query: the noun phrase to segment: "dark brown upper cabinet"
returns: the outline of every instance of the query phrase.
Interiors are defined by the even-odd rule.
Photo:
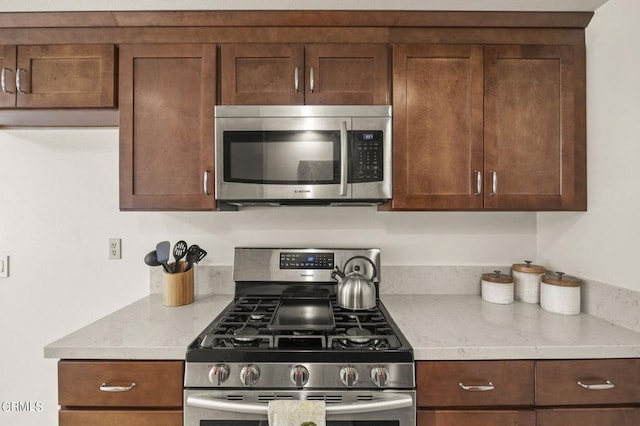
[[[586,210],[585,106],[584,46],[528,46],[431,45],[398,44],[394,46],[393,67],[394,147],[394,193],[390,209],[399,210],[582,210]]]
[[[0,69],[1,76],[0,99],[0,107],[5,108],[104,108],[116,106],[115,73],[115,47],[111,45],[31,45],[27,46],[0,46]]]
[[[389,103],[388,88],[388,48],[385,44],[225,44],[221,47],[221,90],[222,104],[256,105],[265,104],[303,104],[314,105],[337,104],[385,104]]]
[[[214,136],[213,122],[216,91],[216,46],[209,44],[142,44],[120,46],[120,210],[212,210],[215,205],[213,192]]]

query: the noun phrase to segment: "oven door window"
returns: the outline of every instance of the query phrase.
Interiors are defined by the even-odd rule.
[[[320,130],[318,131],[225,131],[223,139],[224,159],[224,181],[229,182],[284,185],[297,184],[303,185],[326,184],[340,184],[340,132],[336,130]]]

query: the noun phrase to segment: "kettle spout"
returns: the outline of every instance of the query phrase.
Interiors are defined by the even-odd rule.
[[[334,279],[338,282],[338,284],[342,283],[342,282],[345,277],[345,275],[342,271],[341,272],[337,266],[332,273],[331,276]]]

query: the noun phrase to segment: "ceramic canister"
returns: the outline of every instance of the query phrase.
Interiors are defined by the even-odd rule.
[[[543,309],[550,312],[566,315],[575,315],[580,313],[581,309],[581,281],[577,278],[566,275],[560,271],[555,273],[548,273],[542,277],[540,293],[540,304]]]
[[[481,295],[482,299],[488,302],[500,304],[508,304],[514,302],[514,286],[512,277],[505,274],[501,274],[501,271],[494,271],[494,273],[486,273],[482,275]]]
[[[541,279],[547,270],[543,267],[538,265],[532,265],[532,262],[525,260],[525,264],[512,264],[512,272],[514,284],[515,300],[519,300],[526,303],[539,303],[540,297],[540,289]]]

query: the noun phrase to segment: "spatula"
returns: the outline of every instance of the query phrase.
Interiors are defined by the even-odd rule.
[[[168,264],[169,258],[170,258],[171,246],[169,241],[162,241],[157,244],[156,249],[157,260],[163,267],[166,273],[172,273],[172,272]]]

